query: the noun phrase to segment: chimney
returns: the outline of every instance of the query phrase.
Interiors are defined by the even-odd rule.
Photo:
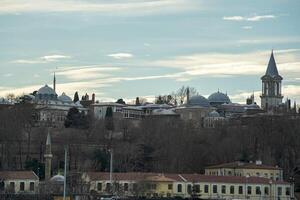
[[[256,160],[256,165],[262,165],[262,161],[260,160]]]
[[[92,102],[95,103],[95,94],[93,92],[92,97]]]

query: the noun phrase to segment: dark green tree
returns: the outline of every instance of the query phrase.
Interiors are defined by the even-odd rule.
[[[75,103],[79,101],[79,96],[77,90],[74,95],[73,103],[74,102]]]
[[[83,112],[79,112],[79,110],[75,107],[71,107],[66,117],[64,124],[66,128],[88,128],[89,124],[88,123],[88,119]]]
[[[105,118],[105,126],[106,130],[113,131],[114,129],[113,116],[113,112],[112,107],[107,107]]]

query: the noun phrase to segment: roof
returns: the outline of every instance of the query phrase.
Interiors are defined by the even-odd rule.
[[[231,103],[231,101],[227,94],[225,94],[221,92],[217,91],[219,92],[216,92],[212,94],[208,97],[209,102],[212,103]]]
[[[62,95],[59,96],[58,99],[59,100],[63,102],[73,102],[72,99],[63,92]]]
[[[272,51],[271,56],[269,61],[267,69],[265,75],[268,75],[272,77],[277,76],[279,76],[278,69],[277,71],[277,66],[274,58],[273,49]]]
[[[178,174],[158,173],[154,173],[132,172],[126,173],[113,173],[113,181],[137,181],[170,182],[196,182],[201,183],[199,182],[222,183],[241,183],[266,184],[270,184],[270,179],[266,178],[258,177],[228,176],[216,176],[197,174]],[[98,180],[106,181],[110,181],[109,172],[87,172],[88,175],[92,181],[100,181]],[[276,181],[272,180],[273,183],[280,184],[290,184],[281,180]]]
[[[187,106],[197,106],[206,107],[210,107],[209,101],[204,97],[200,95],[195,95],[197,96],[192,96],[189,100],[189,102],[187,102]]]
[[[46,84],[46,85],[42,87],[38,90],[38,94],[54,95],[57,95],[55,91],[50,87]]]
[[[280,170],[282,169],[276,166],[273,166],[261,164],[256,164],[255,162],[251,163],[236,161],[235,162],[227,163],[206,167],[206,169],[211,169],[228,168],[233,168],[238,169],[236,168],[243,169],[267,169],[276,170]]]
[[[0,179],[10,180],[23,179],[35,180],[39,180],[38,176],[32,171],[0,171]]]

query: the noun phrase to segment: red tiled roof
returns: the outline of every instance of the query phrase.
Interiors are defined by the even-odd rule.
[[[277,170],[281,170],[281,168],[280,167],[267,165],[261,164],[256,164],[255,162],[251,163],[241,162],[237,161],[235,162],[227,163],[206,167],[206,169],[210,169],[227,168],[244,169],[266,169]]]
[[[23,179],[35,180],[39,180],[38,176],[32,171],[0,171],[0,179],[8,180]]]

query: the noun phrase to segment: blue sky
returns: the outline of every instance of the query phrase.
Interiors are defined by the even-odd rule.
[[[261,85],[260,78],[264,73],[273,47],[279,71],[284,78],[284,95],[300,102],[300,25],[299,0],[204,0],[67,0],[0,0],[0,97],[12,92],[17,94],[32,92],[47,83],[51,85],[54,70],[57,75],[57,89],[59,94],[65,92],[72,97],[77,90],[81,95],[94,92],[97,98],[102,101],[123,98],[127,100],[133,99],[137,96],[145,97],[151,100],[155,95],[171,93],[183,85],[195,87],[199,93],[206,96],[218,90],[228,93],[234,102],[243,102],[254,90],[258,103]]]

